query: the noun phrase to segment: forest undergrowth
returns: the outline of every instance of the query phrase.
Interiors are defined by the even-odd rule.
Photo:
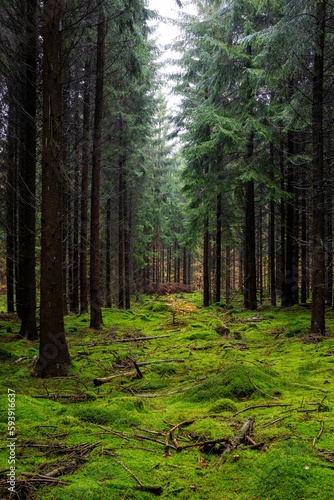
[[[238,299],[228,307],[222,303],[203,309],[199,292],[162,298],[144,297],[132,304],[132,311],[103,310],[104,326],[101,331],[90,330],[88,316],[67,316],[66,333],[73,363],[68,377],[42,380],[33,376],[33,365],[38,354],[38,343],[17,339],[18,323],[16,317],[0,313],[1,404],[0,423],[2,442],[0,450],[1,498],[72,500],[173,498],[177,499],[250,500],[296,500],[333,498],[334,450],[334,390],[333,383],[334,355],[334,312],[327,311],[327,337],[321,338],[309,335],[310,312],[307,307],[275,308],[264,306],[254,314],[244,310]],[[9,496],[7,480],[8,468],[8,389],[15,391],[16,443],[16,493]]]

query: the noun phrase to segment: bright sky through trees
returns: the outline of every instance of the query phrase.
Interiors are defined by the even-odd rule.
[[[194,14],[196,11],[195,7],[189,2],[182,2],[182,9],[177,5],[176,0],[164,0],[163,2],[160,0],[148,0],[148,4],[149,8],[156,11],[165,20],[153,23],[156,28],[154,35],[156,42],[161,53],[160,61],[165,61],[179,56],[169,48],[167,46],[174,42],[180,34],[178,27],[172,21],[179,19],[180,13],[185,13]],[[173,83],[168,81],[168,74],[172,72],[174,68],[171,64],[167,63],[162,65],[161,72],[164,83],[164,90],[170,108],[178,104],[179,100],[176,96],[171,94]]]

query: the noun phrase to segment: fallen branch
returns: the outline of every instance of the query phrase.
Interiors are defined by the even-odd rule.
[[[119,437],[128,441],[130,441],[129,437],[125,436],[125,435],[108,428],[105,427],[99,424],[95,424],[98,425],[96,426],[102,429],[106,432]]]
[[[219,439],[203,441],[198,442],[186,445],[180,446],[177,449],[178,452],[182,451],[182,450],[191,448],[200,447],[212,447],[217,444],[224,443],[228,443],[228,439],[226,438],[219,438]]]
[[[318,441],[323,433],[324,429],[324,422],[322,421],[320,425],[320,429],[318,435],[314,437],[312,447],[313,451],[314,450],[317,439]]]
[[[166,358],[168,359],[155,360],[142,362],[138,362],[137,365],[140,366],[144,366],[152,364],[168,363],[175,362],[180,363],[184,363],[185,361],[185,359],[179,358]]]
[[[140,435],[134,435],[133,438],[139,440],[144,440],[154,442],[163,445],[164,447],[166,443],[162,441],[146,436]],[[171,445],[170,444],[170,448],[175,449],[176,451],[176,447]]]
[[[182,426],[191,424],[196,420],[192,419],[191,420],[187,420],[173,426],[169,431],[166,436],[166,446],[165,453],[168,454],[169,452],[170,447],[169,440],[170,438],[172,440],[177,450],[179,447],[179,445],[177,440],[173,433]]]
[[[247,407],[233,414],[232,417],[234,417],[242,413],[251,409],[262,408],[281,407],[285,407],[292,406],[292,404],[282,404],[276,403],[278,404],[271,404],[267,403],[269,404],[254,405]]]
[[[134,337],[119,339],[113,339],[112,343],[122,343],[129,342],[144,341],[156,339],[165,338],[170,337],[170,335],[160,335],[156,336],[150,336],[138,337]]]
[[[281,417],[276,419],[272,421],[267,423],[268,424],[263,425],[263,428],[266,428],[287,418],[287,416],[283,416],[285,417]]]
[[[138,371],[136,370],[137,371],[126,372],[107,377],[97,378],[93,380],[94,386],[97,387],[104,384],[112,381],[117,378],[124,377],[133,377],[140,378],[138,375]]]
[[[253,381],[250,376],[248,371],[246,371],[246,374],[250,382],[255,388],[258,391],[264,395],[272,399],[278,399],[278,397],[272,396],[266,393],[257,386]]]
[[[140,490],[150,492],[157,495],[161,495],[164,489],[160,486],[151,486],[143,485],[143,484],[135,474],[125,466],[122,462],[118,461],[116,462],[133,477],[136,481]]]

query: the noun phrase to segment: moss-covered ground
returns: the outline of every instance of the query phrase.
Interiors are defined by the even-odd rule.
[[[8,388],[15,392],[16,441],[15,472],[20,495],[10,497],[53,500],[150,499],[156,495],[170,499],[279,500],[334,499],[334,312],[327,310],[327,338],[321,339],[309,336],[310,311],[306,306],[286,309],[265,307],[254,314],[244,310],[238,301],[228,308],[222,304],[202,309],[200,294],[194,293],[165,300],[144,297],[128,312],[111,309],[103,311],[105,325],[102,331],[90,330],[88,316],[67,316],[66,331],[73,363],[68,378],[40,380],[33,376],[33,361],[38,354],[38,344],[18,339],[15,333],[18,329],[16,318],[3,313],[0,317],[0,359],[1,363],[0,428],[2,443],[0,448],[1,498],[10,498],[5,482],[8,472]],[[229,451],[227,447],[249,416],[255,419],[250,443],[243,443]],[[42,480],[47,473],[63,466],[64,475]],[[107,383],[95,387],[95,378],[116,376]],[[139,379],[133,361],[137,363],[143,377]],[[213,446],[198,444],[214,440]],[[149,340],[135,340],[143,337],[156,337]]]

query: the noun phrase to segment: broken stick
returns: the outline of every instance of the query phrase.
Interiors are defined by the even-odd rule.
[[[157,495],[161,495],[164,489],[160,486],[148,486],[143,484],[136,475],[121,462],[117,460],[117,463],[133,477],[136,481],[140,490],[150,492]]]

